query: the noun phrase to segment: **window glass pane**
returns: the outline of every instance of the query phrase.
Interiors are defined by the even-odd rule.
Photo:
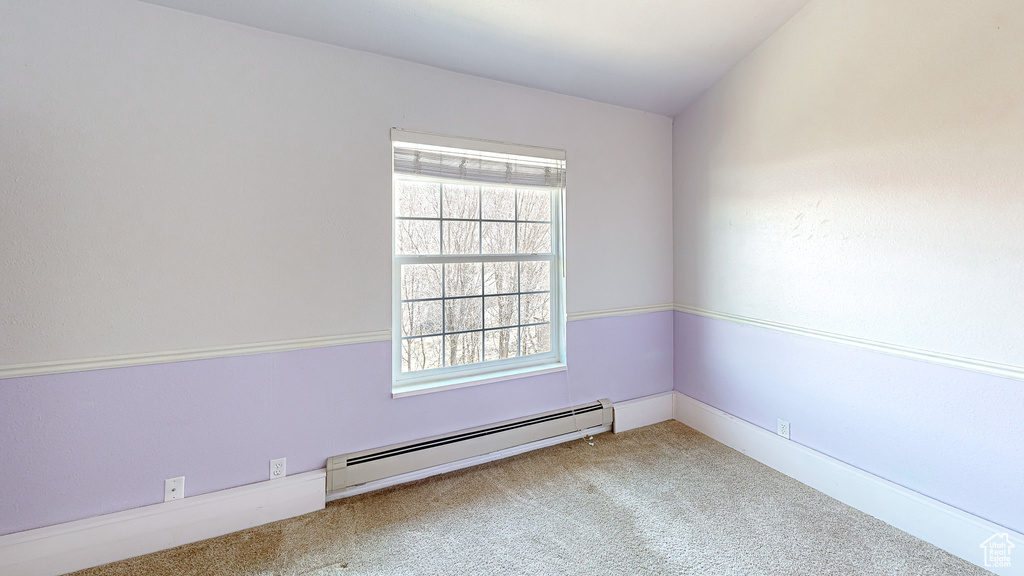
[[[518,348],[519,332],[518,328],[507,328],[509,329],[491,330],[485,331],[485,361],[496,360],[518,356]]]
[[[481,329],[483,320],[482,316],[483,308],[482,298],[445,299],[445,332],[451,332]]]
[[[457,263],[444,265],[445,281],[445,293],[446,297],[480,295],[482,290],[481,263]]]
[[[480,223],[477,221],[455,221],[445,220],[443,224],[444,230],[444,254],[479,254],[480,242],[479,229]]]
[[[516,326],[519,322],[518,299],[514,294],[509,296],[498,296],[485,298],[484,309],[485,328],[491,328]]]
[[[482,361],[482,332],[468,332],[468,333],[449,335],[445,336],[446,351],[445,352],[445,365],[452,366],[474,363]]]
[[[419,264],[417,265],[401,265],[401,299],[405,300],[412,299],[439,298],[442,296],[441,270],[442,272],[442,264]]]
[[[549,222],[551,215],[551,193],[547,191],[525,190],[517,190],[519,203],[518,218],[519,221],[536,221]]]
[[[485,294],[506,294],[518,292],[518,262],[488,262],[484,264],[485,277],[484,282]]]
[[[520,320],[522,324],[527,324],[545,322],[550,322],[550,293],[541,293],[537,294],[525,294],[521,295],[521,303]]]
[[[408,372],[442,367],[442,336],[408,339],[402,341],[402,372]]]
[[[516,243],[515,234],[516,232],[515,223],[510,222],[508,223],[482,222],[482,254],[508,254],[515,253],[515,247]]]
[[[521,271],[521,286],[520,290],[523,292],[550,291],[550,262],[546,261],[538,261],[534,262],[524,262],[520,263]]]
[[[396,234],[396,249],[398,254],[436,255],[440,253],[440,221],[434,220],[396,220],[395,224]]]
[[[398,301],[393,303],[393,314],[398,315],[393,345],[398,347],[396,389],[403,389],[408,383],[443,384],[448,377],[475,376],[501,367],[511,359],[530,354],[547,354],[522,361],[525,367],[547,360],[555,342],[562,348],[564,317],[555,317],[554,310],[561,311],[562,277],[555,268],[562,256],[559,232],[562,228],[561,194],[552,189],[532,188],[536,184],[488,183],[473,179],[476,175],[483,179],[484,167],[506,176],[506,165],[479,165],[477,174],[468,162],[482,163],[481,155],[471,150],[445,149],[446,156],[437,158],[432,172],[412,163],[425,161],[426,155],[396,146],[393,201],[395,271],[398,275]],[[462,169],[461,180],[447,180],[445,168]],[[505,262],[483,262],[493,258],[512,260]],[[447,368],[477,363],[455,371]]]
[[[441,300],[435,301],[402,303],[402,336],[417,336],[442,333],[442,305]]]
[[[505,220],[511,221],[515,220],[516,202],[515,188],[482,187],[482,219]]]
[[[550,333],[550,324],[521,327],[522,354],[525,355],[549,352],[551,350]]]
[[[518,223],[518,252],[525,254],[535,254],[550,253],[552,248],[551,243],[551,224]]]
[[[396,186],[396,216],[406,217],[440,218],[440,184],[409,181],[397,181]]]
[[[478,186],[449,184],[443,184],[443,218],[479,219],[479,210],[480,190]]]

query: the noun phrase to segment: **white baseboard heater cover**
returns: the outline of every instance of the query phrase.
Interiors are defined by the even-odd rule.
[[[429,438],[330,458],[327,462],[327,495],[342,491],[351,486],[482,455],[541,440],[590,428],[611,425],[613,420],[612,404],[607,398],[592,403]]]

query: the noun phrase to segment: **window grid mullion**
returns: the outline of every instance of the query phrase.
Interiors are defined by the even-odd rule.
[[[545,261],[555,263],[555,256],[551,254],[539,253],[537,254],[506,254],[484,255],[475,254],[459,255],[403,255],[395,257],[396,263],[400,265],[454,263],[478,263],[513,262],[538,262]]]
[[[517,293],[517,356],[522,356],[522,297],[521,286],[522,262],[518,262],[517,265],[516,285]]]
[[[417,217],[405,216],[395,217],[396,220],[421,221],[438,221],[442,220],[446,221],[471,222],[475,222],[479,221],[489,223],[517,223],[540,224],[550,224],[551,220],[505,220],[501,219],[447,218]]]
[[[446,305],[445,307],[446,297],[446,265],[442,263],[442,269],[441,288],[442,292],[441,305],[442,321],[441,326],[442,330],[441,335],[442,367],[446,366],[446,343],[447,345],[445,334],[447,322]]]
[[[399,301],[402,303],[414,303],[447,300],[467,299],[485,297],[514,296],[522,295],[545,294],[550,294],[550,291],[528,291],[524,292],[513,292],[477,295],[457,296],[439,297],[435,298],[403,299]]]
[[[522,356],[523,349],[522,310],[521,281],[522,271],[522,260],[517,263],[516,287],[518,295],[517,296],[517,358]],[[519,253],[518,237],[519,223],[519,189],[515,187],[514,192],[515,205],[514,208],[514,216],[516,220],[514,233],[515,241],[515,252]]]
[[[486,350],[484,342],[485,340],[485,335],[483,331],[485,328],[486,304],[485,289],[486,275],[485,268],[482,261],[480,265],[481,277],[481,307],[480,358],[481,362],[486,361],[485,354]],[[482,237],[482,186],[477,186],[478,198],[478,251],[481,256],[483,254]]]
[[[500,327],[491,328],[473,329],[457,331],[452,331],[444,333],[443,335],[447,336],[479,332],[494,331],[505,329],[514,328],[518,326],[498,326]],[[424,334],[408,336],[402,336],[401,339],[406,340],[422,339],[441,336],[443,334],[437,333],[433,333],[429,334]],[[524,327],[541,326],[550,324],[550,322],[538,322],[534,323],[530,323],[519,326],[520,328]]]
[[[442,354],[441,363],[441,367],[447,366],[447,349],[446,351],[447,340],[445,333],[447,326],[447,310],[445,305],[446,287],[446,265],[442,262],[442,297],[441,350]],[[445,188],[444,184],[440,184],[439,205],[439,213],[440,218],[439,225],[440,238],[439,251],[440,254],[445,254],[444,245],[444,210]]]
[[[547,294],[552,295],[551,306],[554,306],[554,287],[548,290],[522,292],[522,262],[549,262],[552,268],[559,262],[556,250],[560,245],[553,237],[550,252],[525,254],[519,253],[519,225],[524,224],[551,224],[553,234],[559,229],[555,220],[555,207],[561,203],[561,197],[552,200],[552,215],[550,220],[520,220],[520,201],[523,190],[513,186],[514,220],[483,218],[482,184],[476,184],[477,191],[478,213],[476,218],[445,218],[446,183],[443,179],[437,181],[441,189],[439,212],[440,218],[394,216],[393,220],[439,221],[439,254],[395,254],[394,258],[400,277],[402,265],[441,264],[441,298],[425,298],[399,299],[399,313],[405,303],[441,302],[441,333],[400,336],[400,341],[441,337],[442,368],[457,367],[449,363],[447,337],[462,334],[479,333],[481,337],[480,348],[480,362],[487,362],[486,351],[486,297],[515,297],[517,305],[516,324],[489,328],[493,332],[515,328],[518,332],[516,357],[523,357],[525,346],[523,341],[525,328],[536,326],[552,325],[553,317],[545,322],[534,322],[523,324],[522,304],[524,295]],[[448,274],[447,265],[476,263],[480,268],[481,292],[479,296],[449,296],[447,289]],[[478,251],[474,254],[448,254],[444,242],[446,225],[455,221],[476,222],[478,226]],[[478,297],[481,302],[481,328],[477,330],[450,330],[447,304],[449,300],[463,300]],[[514,253],[485,255],[483,251],[483,224],[485,223],[513,224]],[[486,295],[486,282],[485,263],[515,262],[516,275],[515,292]],[[553,276],[550,281],[555,284]]]

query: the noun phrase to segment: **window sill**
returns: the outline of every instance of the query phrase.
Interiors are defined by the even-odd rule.
[[[392,398],[399,398],[486,384],[563,371],[567,370],[566,363],[550,363],[539,365],[505,370],[498,372],[491,372],[458,378],[429,382],[416,383],[394,388],[392,394]]]

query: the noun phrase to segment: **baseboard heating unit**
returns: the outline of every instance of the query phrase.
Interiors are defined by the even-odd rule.
[[[548,440],[558,439],[562,441],[572,438],[558,438],[581,430],[593,433],[610,429],[613,419],[612,403],[608,400],[600,400],[592,403],[456,432],[444,435],[330,458],[327,462],[327,486],[328,500],[415,479],[410,473],[430,469]],[[401,480],[384,484],[376,481],[404,476]],[[472,465],[495,459],[491,458],[465,464]],[[370,487],[365,490],[353,490],[360,485]]]

